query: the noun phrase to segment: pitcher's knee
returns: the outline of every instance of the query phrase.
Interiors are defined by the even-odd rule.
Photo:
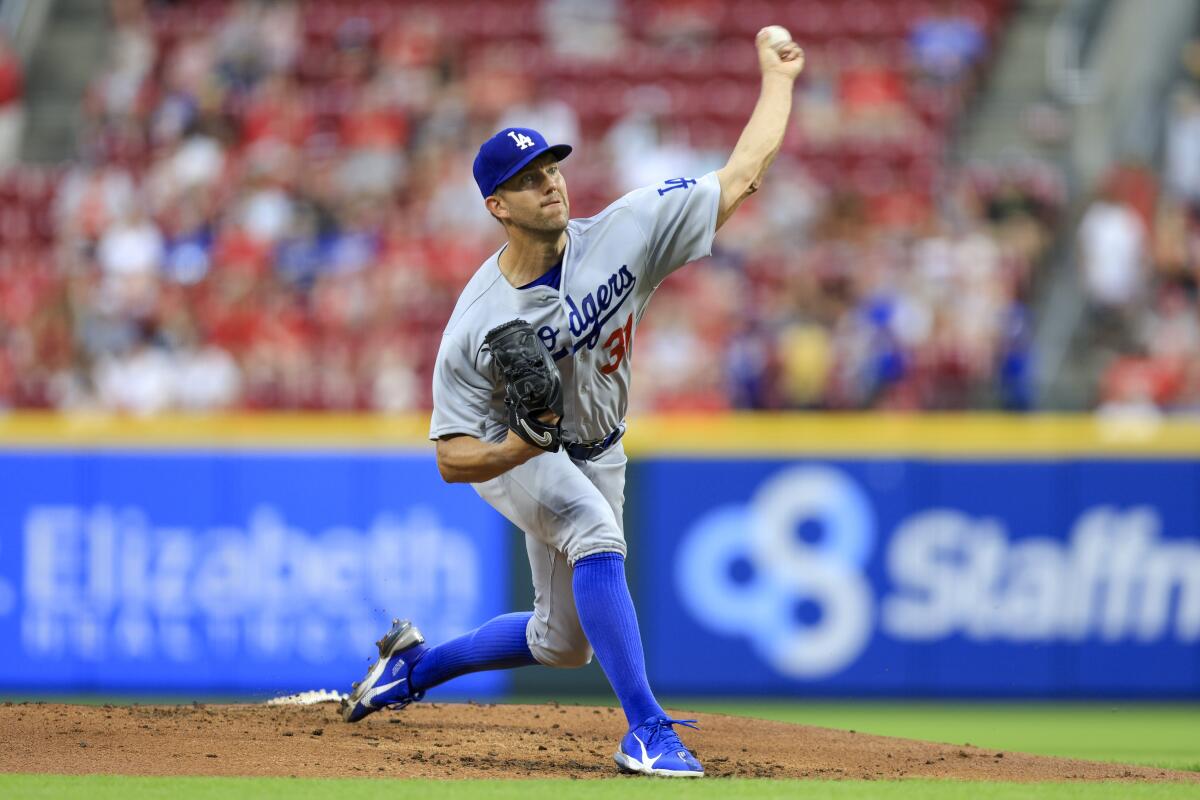
[[[592,661],[593,651],[586,639],[581,642],[575,641],[563,641],[531,647],[532,652],[539,663],[550,667],[571,669],[585,666]]]

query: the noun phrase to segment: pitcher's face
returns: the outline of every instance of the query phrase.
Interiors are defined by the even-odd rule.
[[[517,227],[539,232],[560,232],[566,229],[569,218],[569,202],[565,181],[556,158],[548,153],[537,158],[498,188],[494,196],[500,201],[493,213]]]

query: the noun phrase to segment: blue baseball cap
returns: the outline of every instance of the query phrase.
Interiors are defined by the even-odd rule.
[[[563,144],[550,146],[539,132],[528,128],[506,128],[485,141],[480,148],[473,165],[473,174],[483,197],[493,195],[498,186],[513,176],[533,160],[548,151],[561,161],[572,151],[572,146]]]

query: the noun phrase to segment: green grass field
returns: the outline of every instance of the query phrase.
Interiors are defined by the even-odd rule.
[[[0,775],[0,796],[7,798],[52,798],[77,797],[89,800],[117,800],[162,798],[166,800],[228,800],[241,797],[268,800],[305,800],[349,798],[356,800],[392,800],[411,798],[425,800],[530,800],[534,798],[556,798],[560,800],[625,800],[685,798],[699,800],[780,800],[787,798],[858,800],[865,798],[895,800],[966,798],[985,800],[1035,799],[1068,800],[1095,800],[1196,798],[1196,785],[1062,784],[1019,784],[944,782],[922,780],[887,782],[843,781],[698,780],[684,783],[667,779],[631,779],[597,782],[559,780],[490,782],[468,781],[420,781],[206,778],[160,778],[97,776],[56,776]]]
[[[0,798],[86,797],[90,800],[162,798],[173,800],[224,800],[244,797],[301,800],[307,798],[469,800],[493,800],[667,798],[754,800],[801,797],[858,800],[865,798],[1033,798],[1037,800],[1070,800],[1074,798],[1200,798],[1198,785],[1062,784],[1013,784],[924,781],[785,781],[714,779],[683,783],[633,778],[596,782],[574,781],[435,781],[254,779],[226,778],[142,778],[107,776],[0,775]],[[1200,706],[1128,704],[834,703],[699,701],[676,698],[667,702],[670,707],[734,714],[889,735],[1069,757],[1133,763],[1200,771]]]
[[[836,703],[724,702],[679,700],[675,706],[893,736],[1073,758],[1139,764],[1200,772],[1200,706],[1194,704],[1068,703]]]

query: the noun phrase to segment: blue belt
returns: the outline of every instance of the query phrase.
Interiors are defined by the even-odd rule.
[[[622,438],[626,430],[623,422],[602,439],[587,443],[566,443],[564,449],[572,459],[580,461],[589,461],[597,459],[609,448]]]

